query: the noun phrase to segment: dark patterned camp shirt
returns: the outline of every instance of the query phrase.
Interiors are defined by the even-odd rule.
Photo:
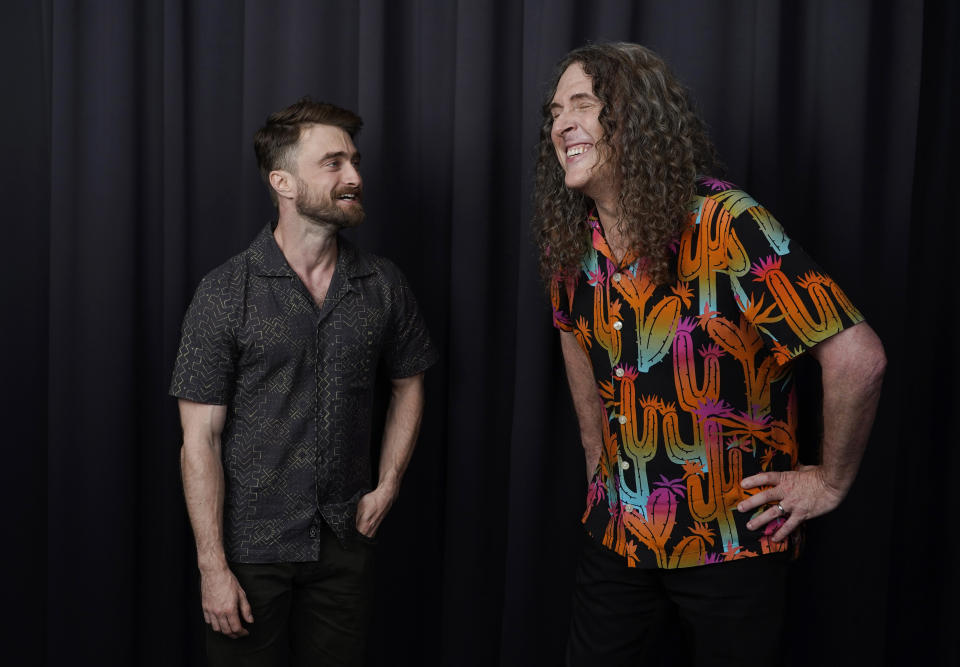
[[[374,382],[378,363],[382,362],[391,378],[409,377],[428,369],[438,358],[405,277],[390,261],[362,252],[341,237],[334,275],[322,307],[318,306],[301,280],[287,263],[268,224],[247,249],[204,277],[184,318],[181,341],[170,388],[170,395],[196,402],[229,406],[221,444],[226,486],[224,506],[224,546],[228,560],[239,562],[293,562],[317,560],[320,522],[325,521],[342,541],[354,535],[357,500],[370,490],[370,425]]]
[[[606,411],[601,456],[589,489],[583,523],[595,540],[624,557],[630,567],[673,569],[690,567],[785,551],[789,545],[770,539],[782,519],[756,531],[746,528],[747,521],[766,507],[745,514],[735,510],[738,503],[760,489],[742,489],[740,480],[763,471],[789,470],[797,466],[796,402],[792,359],[864,318],[836,283],[789,237],[771,213],[734,185],[715,179],[702,179],[690,208],[689,219],[673,249],[677,281],[656,286],[633,253],[616,262],[596,215],[588,219],[592,242],[576,275],[552,283],[554,326],[573,335],[593,368],[598,394]]]

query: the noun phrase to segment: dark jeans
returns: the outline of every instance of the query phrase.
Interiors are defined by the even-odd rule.
[[[207,627],[207,653],[210,666],[236,667],[257,666],[358,666],[363,664],[367,631],[372,603],[372,570],[375,546],[361,537],[342,547],[330,529],[324,529],[319,560],[315,562],[255,564],[230,563],[231,567],[251,604],[254,622],[245,626],[251,634],[238,639],[231,639]]]
[[[631,667],[665,665],[768,667],[781,664],[781,638],[788,557],[784,554],[748,558],[712,565],[670,570],[628,568],[624,559],[587,536],[577,573],[567,653],[567,667]]]

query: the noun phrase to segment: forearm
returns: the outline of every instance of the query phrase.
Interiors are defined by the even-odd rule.
[[[411,459],[419,432],[424,406],[423,374],[408,378],[394,379],[391,397],[388,408],[381,450],[378,481],[378,489],[389,491],[393,496],[398,492],[401,479]]]
[[[833,510],[842,502],[854,480],[864,451],[876,411],[886,360],[880,340],[867,324],[861,323],[839,333],[816,346],[810,352],[822,366],[824,431],[820,465],[801,466],[796,471],[766,471],[742,479],[741,485],[746,489],[758,489],[737,505],[739,512],[752,512],[766,505],[765,509],[751,517],[746,526],[751,530],[758,530],[776,520],[772,539],[776,542],[786,539],[801,523]]]
[[[587,479],[591,478],[599,460],[603,444],[603,424],[604,412],[589,360],[577,343],[572,333],[561,333],[561,345],[569,387],[579,425],[581,441],[584,449]]]
[[[202,570],[227,566],[223,543],[223,522],[224,480],[219,443],[195,442],[191,443],[185,442],[181,450],[181,461],[182,477],[186,504],[196,543],[198,567]]]
[[[880,341],[869,327],[864,324],[851,329],[850,344],[858,344],[863,353],[854,355],[845,349],[832,350],[828,356],[821,356],[823,391],[823,434],[820,471],[825,485],[844,498],[855,478],[866,446],[877,409],[886,361]]]
[[[226,406],[202,404],[181,400],[179,405],[184,437],[181,453],[181,471],[186,505],[196,541],[198,565],[201,570],[225,568],[226,564],[223,542],[223,512],[225,484],[221,453],[221,435],[226,417]]]

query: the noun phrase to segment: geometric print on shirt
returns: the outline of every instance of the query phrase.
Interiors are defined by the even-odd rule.
[[[864,319],[840,288],[787,234],[776,219],[746,193],[718,179],[700,179],[681,237],[671,246],[675,283],[655,285],[634,253],[615,261],[595,214],[587,217],[592,241],[576,275],[556,278],[551,285],[554,326],[573,335],[591,363],[604,416],[602,453],[589,487],[583,523],[593,539],[625,558],[632,568],[683,568],[785,551],[789,543],[770,540],[781,519],[753,532],[745,524],[766,507],[742,515],[735,505],[760,489],[742,489],[741,479],[763,471],[791,470],[797,466],[797,403],[792,360],[819,343]]]
[[[355,538],[357,501],[371,489],[371,423],[378,366],[391,378],[408,377],[425,371],[438,357],[413,294],[401,271],[391,261],[365,252],[340,237],[336,265],[325,300],[319,305],[286,260],[275,239],[272,224],[266,224],[248,248],[204,277],[183,320],[181,342],[171,380],[170,395],[195,402],[228,406],[220,445],[224,480],[223,539],[228,561],[254,563],[316,561],[322,550],[325,523],[342,542]]]

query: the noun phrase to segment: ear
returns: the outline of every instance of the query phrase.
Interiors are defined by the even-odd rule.
[[[291,199],[295,198],[297,192],[296,187],[296,181],[291,173],[284,170],[274,170],[269,173],[269,181],[271,186],[277,194],[278,198]]]

